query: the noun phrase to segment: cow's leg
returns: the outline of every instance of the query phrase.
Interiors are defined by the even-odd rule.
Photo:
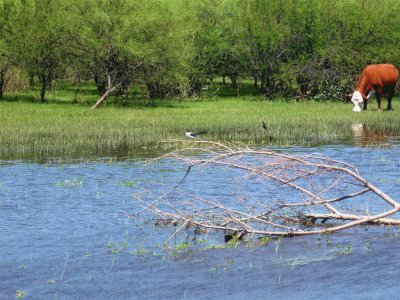
[[[391,88],[388,93],[387,100],[388,98],[388,103],[387,110],[393,110],[392,103],[392,99],[394,96],[395,92],[395,88]]]
[[[367,110],[368,98],[366,99],[364,99],[363,104],[363,110]]]
[[[368,100],[372,98],[375,94],[375,89],[371,89],[368,94],[367,98]]]
[[[363,95],[363,110],[367,110],[368,98],[369,100],[368,96],[366,99]]]
[[[382,104],[381,106],[382,98],[382,88],[379,88],[375,89],[376,91],[377,100],[378,104],[378,111],[382,111]]]
[[[363,108],[363,110],[367,110],[367,106],[369,99],[371,99],[375,94],[375,90],[373,87],[368,93],[368,95],[366,99],[364,99]]]

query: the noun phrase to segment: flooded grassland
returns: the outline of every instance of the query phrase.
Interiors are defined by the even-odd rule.
[[[395,250],[400,246],[400,228],[392,226],[360,226],[330,235],[289,238],[256,238],[238,242],[225,243],[223,233],[208,233],[197,235],[190,231],[183,231],[170,238],[176,228],[155,223],[155,219],[135,218],[138,207],[131,195],[144,187],[161,183],[166,187],[175,184],[186,171],[176,164],[162,161],[143,168],[142,162],[131,159],[120,161],[104,159],[100,161],[70,163],[49,161],[43,164],[13,160],[3,160],[0,165],[0,262],[2,271],[0,275],[0,299],[26,298],[31,299],[96,299],[100,298],[147,299],[240,299],[244,298],[261,299],[323,298],[334,299],[359,298],[372,299],[393,298],[399,291],[397,283],[400,278],[399,252]],[[363,147],[366,138],[361,135],[352,146],[343,144],[312,147],[290,147],[283,150],[295,154],[317,154],[348,162],[356,166],[364,177],[395,199],[400,196],[397,186],[400,179],[400,147],[390,136],[383,144],[375,142],[375,146]],[[227,175],[215,173],[212,178],[199,176],[190,180],[196,188],[220,197],[226,197],[227,191],[221,188]]]

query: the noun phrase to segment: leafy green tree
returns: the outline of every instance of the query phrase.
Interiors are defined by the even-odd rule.
[[[62,38],[64,19],[65,14],[68,10],[69,4],[60,0],[26,0],[21,2],[20,12],[18,16],[20,21],[18,25],[15,29],[15,34],[18,46],[14,47],[16,58],[20,65],[25,68],[32,79],[37,78],[40,84],[40,100],[45,101],[46,90],[51,86],[53,80],[57,78],[62,78],[65,70],[64,60],[66,55],[65,50],[66,48]]]
[[[193,26],[193,43],[195,51],[192,61],[193,71],[191,78],[192,82],[199,88],[208,82],[212,82],[215,77],[222,77],[225,84],[225,77],[230,78],[232,87],[237,87],[239,77],[245,75],[245,63],[246,57],[241,43],[238,19],[239,18],[238,1],[227,1],[203,0],[195,3],[190,10],[194,11],[192,20]]]
[[[261,88],[262,92],[270,98],[276,93],[278,87],[274,78],[274,75],[277,71],[282,60],[287,56],[292,44],[294,43],[294,36],[291,35],[289,24],[285,21],[286,5],[283,1],[275,0],[249,0],[240,4],[241,14],[241,25],[243,38],[249,58],[250,72],[252,75],[260,80]]]
[[[160,0],[151,0],[142,5],[140,14],[147,16],[138,25],[142,32],[146,32],[146,36],[140,36],[142,51],[141,55],[144,61],[141,81],[147,88],[149,99],[161,98],[171,95],[179,94],[184,97],[188,96],[191,92],[189,78],[191,70],[190,63],[194,48],[191,39],[193,33],[191,24],[189,23],[190,15],[184,0],[176,0],[172,1]]]
[[[75,66],[89,69],[96,84],[100,98],[92,108],[96,108],[107,99],[109,95],[127,92],[133,83],[143,84],[147,87],[150,98],[159,96],[167,92],[171,85],[177,88],[180,75],[177,70],[183,70],[184,52],[182,48],[177,48],[182,44],[176,26],[185,26],[177,21],[171,11],[167,1],[159,0],[140,1],[136,0],[95,0],[81,1],[77,0],[74,16],[74,24],[68,29],[68,34],[71,38],[75,62]]]
[[[9,68],[13,65],[13,53],[12,49],[13,31],[16,21],[15,16],[16,12],[16,8],[15,1],[10,0],[10,1],[5,0],[0,2],[0,99],[2,99],[7,81]]]
[[[92,0],[86,1],[75,1],[73,8],[72,18],[70,21],[65,33],[71,42],[71,55],[74,67],[78,68],[77,72],[83,73],[83,70],[88,70],[96,84],[100,97],[93,108],[97,107],[106,100],[111,93],[117,90],[127,88],[133,80],[133,68],[139,63],[135,58],[132,42],[131,33],[131,28],[134,28],[132,21],[132,12],[135,8],[134,2],[121,0],[110,1],[102,0],[98,1]]]
[[[40,99],[44,101],[46,93],[56,79],[67,79],[68,74],[74,73],[76,77],[94,80],[100,98],[94,107],[98,107],[108,96],[126,94],[134,85],[146,91],[149,99],[178,95],[183,97],[194,95],[216,78],[229,78],[232,87],[239,87],[242,78],[254,78],[255,85],[260,87],[260,92],[271,98],[281,96],[290,97],[339,98],[354,85],[362,68],[369,63],[397,63],[400,58],[400,2],[396,0],[382,1],[378,6],[374,0],[345,0],[341,1],[323,0],[197,0],[72,0],[67,2],[59,0],[0,0],[0,98],[3,94],[8,71],[11,66],[26,70],[33,83],[40,82]]]

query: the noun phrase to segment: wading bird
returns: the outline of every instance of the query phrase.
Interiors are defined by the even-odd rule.
[[[205,131],[200,132],[196,133],[192,133],[191,131],[186,131],[186,138],[191,139],[195,139],[197,135],[208,133]]]

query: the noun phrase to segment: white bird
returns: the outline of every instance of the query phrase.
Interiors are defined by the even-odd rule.
[[[195,139],[197,135],[203,134],[207,133],[204,131],[196,133],[192,133],[191,131],[186,131],[185,136],[186,134],[186,138],[191,139]]]

